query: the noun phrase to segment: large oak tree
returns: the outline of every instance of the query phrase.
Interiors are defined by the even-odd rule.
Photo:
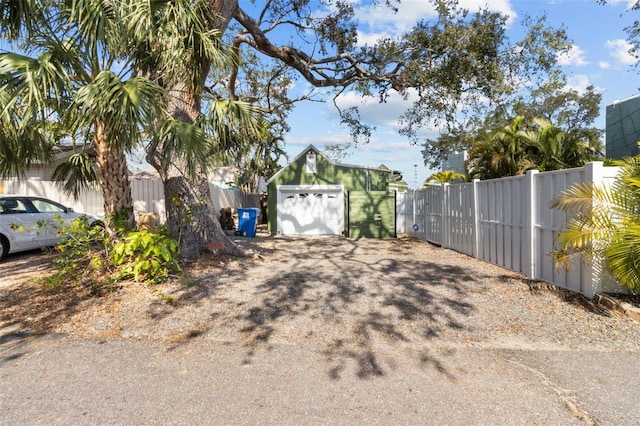
[[[208,0],[209,11],[218,18],[211,20],[211,28],[222,34],[237,52],[238,59],[228,76],[224,76],[205,59],[192,69],[201,85],[189,86],[183,81],[172,81],[169,85],[181,89],[174,91],[180,100],[170,115],[191,121],[199,109],[203,92],[215,93],[227,99],[254,99],[270,112],[287,102],[287,96],[276,97],[270,84],[280,77],[304,80],[311,88],[333,88],[335,96],[347,90],[375,96],[384,102],[391,93],[398,92],[414,101],[407,111],[398,113],[402,118],[404,133],[411,137],[418,137],[422,128],[437,122],[453,122],[463,106],[481,103],[498,103],[503,96],[513,92],[515,82],[526,77],[545,75],[555,70],[557,52],[569,48],[564,31],[547,28],[545,20],[528,21],[528,31],[523,39],[512,45],[505,35],[507,17],[485,10],[475,13],[458,8],[457,1],[432,1],[435,13],[433,19],[419,21],[411,30],[397,36],[383,38],[372,44],[359,43],[353,1],[268,1],[259,6],[253,3],[245,8],[235,0]],[[170,178],[183,182],[176,186],[180,199],[205,200],[207,196],[204,185],[195,185],[177,173]],[[369,130],[354,108],[341,111],[344,123],[351,125],[355,136],[367,135]],[[209,233],[194,237],[188,244],[196,251],[206,243]],[[262,81],[256,81],[257,74],[248,72],[257,60],[268,71],[261,74]],[[399,2],[390,0],[377,4],[393,13]],[[206,206],[201,210],[203,219],[208,210]],[[207,87],[207,76],[214,76]],[[250,55],[253,61],[244,61]],[[185,116],[184,111],[194,112]]]

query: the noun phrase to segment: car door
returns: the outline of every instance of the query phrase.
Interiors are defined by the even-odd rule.
[[[31,198],[30,201],[33,207],[36,212],[37,224],[39,231],[46,239],[46,245],[55,245],[64,237],[61,233],[62,228],[70,225],[72,220],[78,215],[66,207],[50,200],[38,198]]]
[[[12,244],[21,249],[28,249],[41,247],[48,237],[39,232],[37,224],[37,214],[33,212],[33,209],[26,199],[17,197],[15,198],[3,198],[0,202],[0,219],[3,229],[9,236]]]

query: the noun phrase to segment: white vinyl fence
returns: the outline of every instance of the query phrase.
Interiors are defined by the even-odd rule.
[[[104,215],[103,197],[100,191],[94,190],[82,193],[78,201],[66,196],[63,192],[54,182],[37,180],[0,180],[0,194],[14,194],[38,196],[45,197],[69,207],[77,211],[100,216]],[[140,213],[151,212],[156,213],[161,223],[165,222],[165,210],[164,193],[162,181],[158,179],[131,179],[132,196],[134,203],[134,212],[136,219]],[[240,191],[226,189],[210,184],[210,191],[216,214],[222,208],[260,207],[258,194],[245,194]]]
[[[557,268],[549,254],[555,249],[555,239],[567,220],[566,214],[559,210],[549,208],[554,197],[575,183],[592,182],[597,185],[609,185],[618,173],[618,167],[604,167],[601,162],[593,162],[581,168],[539,173],[535,170],[529,171],[527,175],[459,184],[447,184],[427,188],[417,191],[397,194],[397,232],[411,234],[419,238],[523,274],[534,279],[545,281],[592,297],[598,292],[625,292],[624,288],[613,281],[603,269],[601,260],[596,259],[590,263],[574,261],[568,270]]]

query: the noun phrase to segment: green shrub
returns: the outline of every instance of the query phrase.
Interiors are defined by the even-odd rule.
[[[176,241],[163,234],[156,234],[147,230],[132,232],[114,245],[112,259],[113,265],[117,267],[118,271],[116,275],[118,279],[132,278],[136,281],[141,282],[156,283],[164,280],[172,273],[180,271],[177,259],[179,252],[179,246]]]
[[[121,229],[111,234],[101,226],[91,226],[85,216],[74,220],[70,226],[59,229],[68,237],[53,249],[58,254],[53,261],[57,269],[55,274],[44,279],[45,286],[51,287],[67,283],[76,283],[89,284],[96,288],[101,288],[128,279],[151,284],[162,282],[172,274],[181,271],[178,262],[179,244],[164,233],[154,233],[146,231],[127,232]]]
[[[588,260],[602,259],[606,268],[619,283],[625,286],[634,294],[640,293],[640,156],[615,161],[611,163],[620,167],[620,172],[611,186],[600,186],[589,183],[575,184],[559,195],[551,202],[553,207],[572,214],[557,238],[559,248],[551,254],[560,266],[568,267],[571,259],[577,256],[584,257]]]
[[[55,286],[67,282],[79,282],[89,279],[93,276],[103,275],[108,269],[108,263],[103,260],[108,257],[111,250],[111,241],[105,229],[101,226],[93,226],[89,224],[87,217],[83,216],[73,220],[69,226],[63,227],[58,231],[67,235],[63,241],[53,248],[58,254],[53,261],[57,269],[56,274],[45,279],[46,286]]]

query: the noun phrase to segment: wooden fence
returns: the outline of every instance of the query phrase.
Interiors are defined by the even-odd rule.
[[[0,194],[14,194],[38,196],[44,197],[70,207],[77,211],[100,216],[104,215],[103,197],[100,191],[94,190],[85,192],[76,200],[67,196],[63,192],[54,182],[37,180],[0,180]],[[165,222],[165,207],[163,183],[158,179],[132,179],[130,182],[132,190],[132,197],[134,201],[134,211],[135,217],[144,212],[152,212],[158,215],[160,222]],[[221,208],[228,207],[234,208],[251,207],[260,207],[259,194],[245,194],[240,191],[223,189],[211,183],[210,191],[215,210],[217,214]]]
[[[592,182],[597,185],[609,185],[615,178],[619,171],[617,167],[604,167],[601,162],[594,162],[580,168],[541,173],[533,170],[522,176],[458,184],[447,184],[427,188],[417,191],[397,194],[398,232],[410,233],[419,238],[523,274],[534,279],[541,280],[578,292],[590,297],[599,292],[625,292],[624,288],[614,282],[604,269],[601,259],[595,259],[590,263],[574,261],[568,270],[557,267],[549,254],[554,250],[556,237],[566,222],[568,216],[560,210],[549,208],[554,197],[575,183]]]

